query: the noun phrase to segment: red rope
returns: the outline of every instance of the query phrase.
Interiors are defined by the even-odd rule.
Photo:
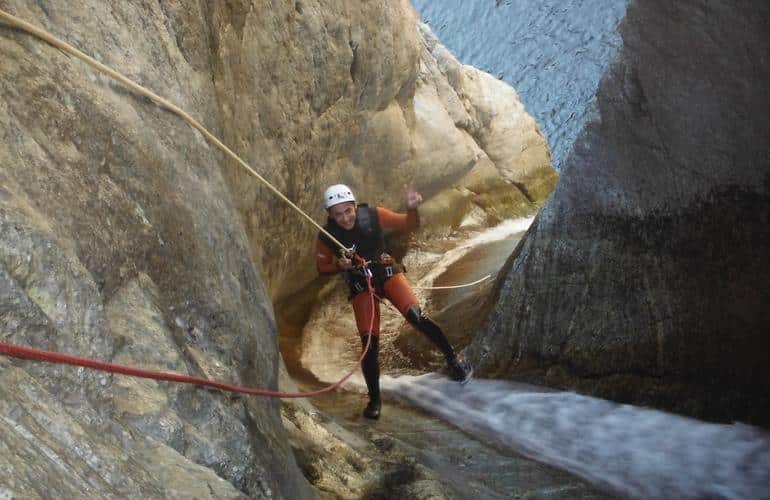
[[[135,377],[152,379],[164,381],[197,385],[232,392],[269,397],[286,398],[292,398],[311,397],[330,392],[338,388],[352,376],[361,364],[370,346],[375,314],[375,299],[370,277],[366,276],[372,306],[371,321],[366,344],[355,366],[346,375],[336,382],[328,386],[318,390],[307,392],[287,392],[242,386],[232,384],[195,376],[184,375],[179,373],[148,370],[144,369],[51,351],[44,350],[2,342],[0,342],[0,354],[24,359],[77,366]]]

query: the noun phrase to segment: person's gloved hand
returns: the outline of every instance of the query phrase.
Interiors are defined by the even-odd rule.
[[[353,268],[354,267],[353,263],[351,259],[345,256],[341,256],[337,261],[337,267],[343,270],[349,270]]]

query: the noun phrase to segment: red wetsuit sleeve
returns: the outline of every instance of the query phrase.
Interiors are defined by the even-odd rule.
[[[324,274],[330,274],[337,273],[339,270],[334,252],[323,242],[319,238],[316,241],[316,266],[319,273]]]
[[[381,228],[385,230],[407,231],[411,231],[419,227],[420,220],[418,211],[416,209],[408,210],[406,214],[394,212],[388,209],[381,207],[376,208]]]

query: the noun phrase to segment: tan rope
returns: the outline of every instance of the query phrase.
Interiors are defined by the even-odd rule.
[[[456,289],[460,288],[469,287],[480,283],[487,280],[487,279],[491,278],[491,274],[487,274],[487,275],[473,282],[459,285],[445,286],[426,287],[418,286],[413,286],[412,289],[431,290]]]
[[[348,250],[343,244],[327,231],[242,159],[201,124],[186,112],[166,99],[143,87],[117,71],[103,64],[46,31],[0,9],[0,19],[13,26],[35,36],[66,53],[74,56],[92,67],[124,85],[139,94],[155,102],[162,107],[176,114],[201,133],[212,143],[235,161],[250,174],[255,177],[329,238],[344,251]],[[472,286],[488,279],[490,274],[472,283],[462,285],[433,287],[413,287],[417,289],[452,289]]]
[[[327,236],[344,251],[346,247],[263,177],[189,114],[169,101],[131,80],[122,74],[103,64],[44,30],[14,16],[0,9],[0,18],[7,23],[39,38],[53,46],[81,60],[92,67],[126,86],[135,92],[155,102],[164,108],[176,114],[201,133],[212,143],[235,161],[248,172],[255,177],[312,224]]]

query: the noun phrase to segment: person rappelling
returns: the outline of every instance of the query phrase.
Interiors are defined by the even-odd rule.
[[[459,359],[440,327],[421,310],[419,303],[405,275],[403,266],[396,262],[387,249],[383,231],[388,230],[411,232],[419,226],[419,214],[417,208],[423,201],[422,196],[409,185],[406,192],[407,213],[398,213],[382,207],[371,208],[364,203],[357,203],[352,191],[347,185],[338,184],[328,187],[324,194],[324,204],[329,218],[323,228],[350,251],[332,250],[339,247],[325,232],[319,232],[316,244],[316,267],[320,274],[332,274],[341,273],[349,289],[349,300],[352,306],[358,331],[364,347],[371,332],[370,346],[362,362],[362,370],[368,391],[369,401],[363,412],[364,416],[371,419],[379,418],[381,406],[379,382],[379,325],[380,315],[379,302],[372,306],[365,272],[371,271],[371,282],[378,297],[389,300],[410,324],[425,335],[444,354],[450,379],[464,383],[470,378],[471,372],[468,364]],[[359,265],[362,261],[369,262],[365,269]]]

